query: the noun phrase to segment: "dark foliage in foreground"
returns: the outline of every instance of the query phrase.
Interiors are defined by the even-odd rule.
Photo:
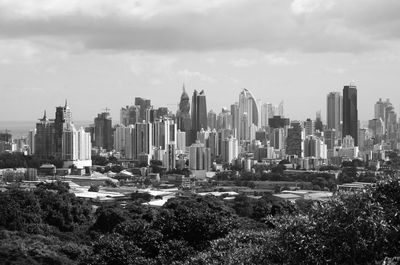
[[[267,194],[258,200],[244,196],[240,196],[229,202],[213,197],[188,196],[171,199],[161,208],[150,208],[139,203],[144,199],[135,194],[136,201],[123,207],[115,205],[101,207],[93,214],[89,205],[68,192],[68,186],[59,182],[39,185],[35,191],[25,191],[13,189],[0,193],[0,264],[192,264],[378,264],[388,257],[400,256],[400,217],[400,186],[398,177],[389,177],[377,183],[375,189],[354,193],[339,193],[327,202],[313,203],[301,201],[294,205],[277,199]]]

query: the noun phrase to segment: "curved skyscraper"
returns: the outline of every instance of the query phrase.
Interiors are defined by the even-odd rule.
[[[183,89],[179,105],[179,109],[177,112],[177,126],[180,131],[188,133],[191,129],[191,125],[190,108],[190,100],[188,95],[185,90],[185,86],[183,84]]]
[[[239,119],[238,140],[252,140],[259,125],[259,109],[255,98],[251,92],[247,89],[243,89],[239,96]]]

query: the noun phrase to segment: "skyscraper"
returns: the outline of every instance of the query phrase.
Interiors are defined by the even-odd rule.
[[[304,155],[304,147],[303,143],[305,138],[304,128],[302,123],[298,121],[292,121],[291,124],[291,128],[288,129],[287,144],[286,153],[289,155],[296,155],[299,157],[303,157]]]
[[[146,120],[146,110],[150,108],[151,108],[151,100],[142,98],[140,97],[136,97],[135,100],[135,105],[139,107],[139,121],[137,122],[142,122]]]
[[[192,136],[191,143],[195,142],[197,134],[202,128],[206,130],[207,128],[207,115],[206,98],[205,94],[203,90],[199,93],[195,90],[194,90],[192,98],[192,110],[191,114],[192,120]]]
[[[212,130],[216,128],[217,126],[217,117],[216,113],[212,110],[211,109],[208,113],[207,121],[208,127]]]
[[[239,96],[239,123],[238,136],[239,134],[238,140],[244,140],[249,141],[255,139],[255,132],[259,125],[259,113],[258,106],[256,102],[255,98],[251,92],[247,89],[243,89]]]
[[[94,121],[95,125],[95,131],[94,135],[95,139],[95,146],[106,149],[107,150],[112,150],[113,147],[112,122],[110,115],[110,114],[106,109],[106,112],[101,113],[96,117]]]
[[[54,138],[55,136],[55,145],[54,156],[60,158],[61,158],[62,154],[62,142],[63,132],[66,128],[66,126],[68,126],[73,123],[72,122],[72,113],[70,108],[67,103],[67,99],[64,106],[62,106],[56,107],[55,119],[54,121],[55,133]]]
[[[55,131],[54,122],[48,119],[45,111],[42,119],[39,119],[40,122],[36,124],[36,133],[34,137],[34,145],[35,155],[42,158],[48,158],[54,156],[55,150]]]
[[[330,92],[327,96],[327,129],[335,129],[336,133],[336,136],[340,138],[341,136],[340,132],[342,131],[341,124],[343,116],[342,113],[342,97],[340,93],[338,92]]]
[[[358,146],[358,120],[357,97],[357,91],[356,86],[352,85],[344,86],[343,93],[343,126],[342,135],[345,136],[349,135],[353,137],[355,146]]]

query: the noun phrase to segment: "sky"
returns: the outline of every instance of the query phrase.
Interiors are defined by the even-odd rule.
[[[118,0],[0,0],[0,121],[34,121],[41,117],[45,109],[50,117],[54,117],[56,106],[63,105],[67,98],[75,120],[91,120],[106,108],[110,108],[114,123],[118,123],[120,107],[133,104],[135,97],[149,98],[155,108],[163,106],[176,111],[184,83],[189,96],[196,89],[205,91],[208,109],[217,112],[237,101],[241,90],[246,87],[259,100],[277,105],[283,100],[285,116],[291,119],[315,118],[315,113],[321,109],[323,120],[326,120],[326,95],[332,91],[342,91],[344,85],[352,83],[357,85],[359,120],[373,119],[374,103],[380,98],[390,98],[396,110],[400,109],[400,0],[265,0]]]

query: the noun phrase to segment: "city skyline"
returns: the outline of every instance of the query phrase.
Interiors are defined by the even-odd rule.
[[[344,86],[354,81],[358,89],[359,120],[370,120],[374,115],[373,105],[380,98],[390,98],[395,109],[399,109],[399,77],[397,71],[400,67],[399,19],[400,3],[393,1],[353,1],[333,0],[327,1],[307,0],[279,1],[241,0],[206,3],[202,1],[121,1],[117,3],[106,1],[87,1],[83,3],[61,0],[57,1],[12,1],[0,2],[2,30],[0,34],[0,70],[2,74],[0,85],[2,103],[0,107],[0,121],[24,121],[37,120],[45,109],[50,111],[66,98],[74,110],[76,120],[92,120],[103,108],[110,107],[113,120],[117,120],[121,106],[132,105],[135,97],[150,98],[154,106],[168,108],[176,112],[183,82],[189,94],[194,90],[204,90],[207,95],[207,107],[218,113],[222,107],[228,107],[238,100],[237,96],[244,87],[252,92],[256,99],[278,105],[283,99],[285,108],[285,116],[298,120],[315,117],[315,112],[321,110],[322,118],[326,123],[326,95],[333,91],[340,92]]]

